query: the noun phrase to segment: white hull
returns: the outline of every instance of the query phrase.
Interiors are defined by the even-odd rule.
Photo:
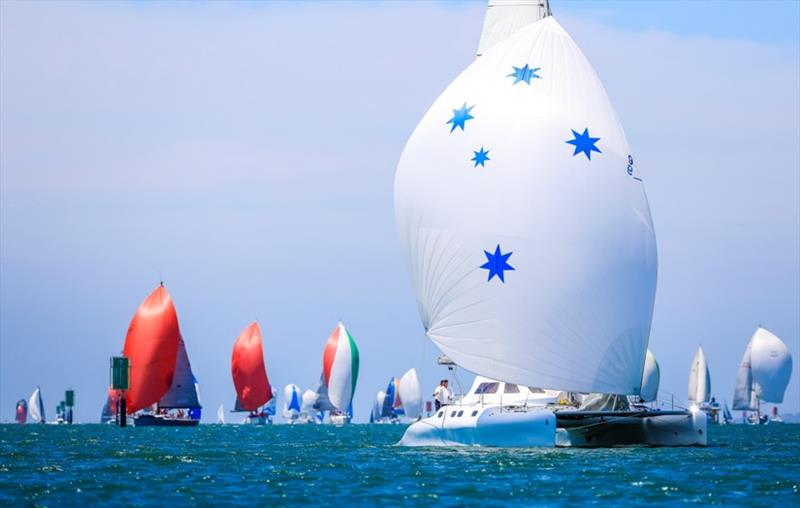
[[[705,413],[699,411],[693,412],[611,412],[550,411],[546,408],[511,408],[498,406],[462,405],[444,407],[434,415],[411,424],[398,444],[402,446],[475,446],[498,447],[598,447],[627,446],[707,446],[707,419]]]
[[[445,406],[432,416],[421,420],[409,426],[398,445],[405,446],[477,446],[500,447],[553,447],[555,442],[556,419],[552,412],[543,408],[521,410],[514,410],[497,406]]]
[[[642,445],[647,446],[707,446],[707,429],[708,421],[705,413],[700,411],[682,413],[678,412],[668,412],[671,414],[660,414],[653,412],[644,416],[614,416],[613,414],[571,418],[558,416],[558,428],[556,436],[556,447],[600,447]]]

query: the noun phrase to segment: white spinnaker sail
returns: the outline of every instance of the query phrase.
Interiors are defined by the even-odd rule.
[[[416,419],[421,415],[422,409],[422,394],[420,385],[416,370],[412,368],[401,377],[399,384],[399,392],[405,414],[409,418]]]
[[[642,385],[640,397],[644,402],[651,402],[657,399],[658,390],[660,382],[660,367],[653,353],[647,348],[644,370],[642,378]]]
[[[412,282],[427,335],[455,363],[478,374],[518,384],[574,391],[639,395],[653,309],[657,267],[655,236],[644,188],[619,121],[599,79],[573,40],[551,16],[521,29],[485,52],[442,93],[416,128],[400,157],[395,182],[395,209],[399,233],[409,255]]]
[[[688,389],[688,400],[699,403],[708,401],[710,397],[711,384],[710,383],[710,375],[704,351],[701,345],[697,351],[693,360],[689,376]]]
[[[318,394],[314,391],[309,389],[302,393],[301,413],[308,416],[312,415],[316,412],[315,407],[318,398]]]
[[[44,406],[39,387],[37,387],[30,397],[28,405],[28,414],[31,420],[36,423],[40,422],[43,423],[46,421]]]
[[[286,418],[296,417],[301,412],[301,392],[299,386],[292,384],[287,384],[284,389],[284,401],[283,416]]]
[[[761,402],[782,403],[785,391],[788,385],[792,371],[792,358],[789,350],[779,338],[764,328],[758,328],[751,339],[750,362],[753,390]]]
[[[377,421],[383,417],[382,412],[383,407],[386,394],[383,390],[379,390],[376,395],[376,399],[373,404],[372,413],[372,421]]]
[[[224,424],[225,422],[225,417],[224,408],[222,404],[218,407],[217,416],[217,423],[220,424]]]
[[[522,28],[549,15],[549,0],[489,0],[477,54],[479,57],[497,43],[507,38]]]

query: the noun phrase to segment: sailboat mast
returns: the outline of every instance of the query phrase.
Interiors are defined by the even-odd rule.
[[[544,18],[552,15],[549,4],[549,0],[489,0],[478,49],[476,56],[480,56],[487,50],[499,42],[507,38],[520,29]]]

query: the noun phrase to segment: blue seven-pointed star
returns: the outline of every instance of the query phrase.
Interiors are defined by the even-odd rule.
[[[541,77],[535,73],[541,69],[539,67],[535,68],[530,68],[528,64],[526,64],[521,68],[513,66],[514,71],[506,77],[513,77],[514,81],[513,85],[515,85],[519,82],[523,81],[530,86],[530,80],[536,78],[541,79]]]
[[[573,129],[571,129],[575,139],[566,141],[567,144],[571,144],[575,146],[575,149],[573,155],[574,156],[582,152],[586,155],[587,159],[591,160],[591,152],[594,151],[599,153],[603,153],[594,144],[602,138],[594,138],[589,136],[588,129],[587,127],[581,135]]]
[[[475,118],[469,113],[474,107],[474,105],[467,108],[466,101],[463,106],[459,109],[453,109],[454,117],[447,122],[448,124],[452,123],[451,133],[457,128],[455,127],[460,127],[463,132],[465,125],[466,121]]]
[[[486,269],[490,272],[489,273],[487,281],[491,281],[494,276],[498,276],[500,280],[504,283],[504,271],[510,270],[511,271],[516,270],[511,266],[507,262],[512,253],[511,251],[503,255],[498,243],[494,254],[484,250],[484,252],[487,258],[487,262],[479,268]]]
[[[485,151],[481,146],[480,151],[474,151],[475,156],[471,160],[475,162],[474,168],[480,165],[485,167],[485,161],[491,160],[488,156],[489,151]]]

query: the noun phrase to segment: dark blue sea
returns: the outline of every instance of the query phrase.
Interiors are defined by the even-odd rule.
[[[0,506],[67,506],[128,505],[143,506],[239,505],[323,506],[408,505],[454,506],[567,505],[714,504],[748,506],[800,506],[800,425],[772,425],[757,427],[739,425],[709,428],[711,446],[704,448],[528,449],[411,449],[394,446],[403,433],[404,426],[377,425],[323,426],[270,426],[266,427],[202,425],[197,428],[120,428],[105,425],[37,426],[0,425]]]

